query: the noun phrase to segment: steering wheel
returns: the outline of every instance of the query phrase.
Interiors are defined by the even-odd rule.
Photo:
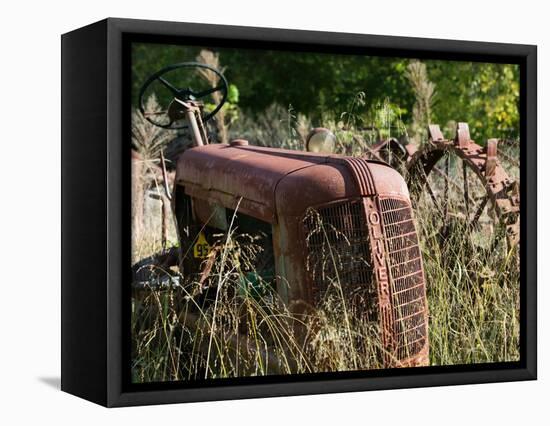
[[[149,77],[142,86],[139,93],[139,108],[143,116],[151,123],[159,127],[169,129],[183,129],[188,127],[188,124],[180,125],[172,125],[180,119],[174,117],[171,113],[175,104],[177,106],[192,101],[197,101],[214,93],[218,92],[222,92],[222,98],[212,111],[202,117],[202,121],[206,122],[218,112],[226,101],[228,92],[228,84],[226,78],[219,70],[204,64],[196,62],[185,62],[167,66],[156,72]],[[163,76],[167,73],[180,68],[202,68],[210,71],[216,74],[219,79],[216,87],[211,88],[200,91],[195,91],[190,87],[180,88],[175,86]],[[149,86],[157,80],[166,87],[174,98],[167,111],[162,111],[146,112],[144,95]],[[163,124],[153,120],[151,117],[160,115],[167,114],[170,120],[168,124]]]

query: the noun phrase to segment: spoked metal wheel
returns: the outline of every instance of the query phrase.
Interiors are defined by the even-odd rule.
[[[429,141],[421,146],[407,145],[405,150],[396,146],[396,141],[383,141],[373,147],[370,154],[405,172],[414,204],[427,203],[432,205],[433,215],[431,222],[434,232],[444,241],[450,235],[459,235],[470,240],[475,247],[493,251],[500,247],[507,251],[519,244],[519,187],[516,173],[508,174],[503,166],[513,168],[518,166],[510,146],[505,147],[505,158],[502,163],[497,154],[498,140],[490,139],[484,148],[470,139],[468,124],[459,122],[456,136],[454,140],[445,139],[438,125],[429,125]]]
[[[502,248],[507,252],[519,242],[519,195],[517,182],[509,177],[497,157],[498,140],[490,139],[484,148],[470,139],[469,129],[467,123],[459,123],[455,140],[445,140],[438,125],[431,125],[429,129],[430,138],[427,144],[417,150],[407,161],[408,183],[414,200],[418,203],[424,198],[428,198],[434,208],[434,221],[441,237],[445,239],[453,229],[471,241],[476,247],[492,251]]]

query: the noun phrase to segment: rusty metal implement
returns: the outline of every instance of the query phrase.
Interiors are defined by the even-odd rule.
[[[494,223],[505,230],[505,241],[509,250],[520,242],[520,213],[519,182],[510,177],[499,159],[497,149],[498,139],[489,139],[484,147],[477,144],[470,138],[468,123],[457,123],[455,139],[445,139],[438,125],[433,124],[428,127],[429,140],[421,146],[410,144],[403,146],[393,139],[382,141],[373,146],[369,153],[369,157],[381,160],[399,169],[403,167],[407,172],[407,181],[414,200],[424,191],[429,194],[436,209],[446,222],[448,218],[449,189],[451,185],[455,191],[459,191],[464,199],[465,218],[470,229],[476,228],[479,224],[482,213],[487,210]],[[449,158],[462,166],[462,184],[453,179],[449,172]],[[432,187],[429,178],[434,174],[445,180],[445,187],[443,193],[438,195]],[[479,200],[473,199],[469,185],[470,180],[477,183],[483,190],[483,195]],[[468,179],[469,174],[472,178]]]

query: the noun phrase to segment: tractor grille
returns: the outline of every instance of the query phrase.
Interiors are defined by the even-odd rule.
[[[384,234],[386,239],[387,255],[391,289],[391,296],[394,322],[395,354],[398,360],[406,359],[418,353],[426,343],[427,331],[426,316],[426,298],[421,256],[410,204],[405,201],[397,199],[388,198],[380,200],[380,204]]]
[[[369,320],[378,321],[378,291],[373,274],[372,256],[365,207],[361,198],[328,205],[308,212],[304,219],[308,252],[307,261],[307,269],[311,275],[314,299],[317,304],[328,294],[338,294],[332,290],[338,289],[337,284],[341,283],[343,293],[346,298],[355,302],[348,305],[357,308]],[[420,352],[426,343],[427,336],[425,287],[421,256],[410,204],[400,199],[387,198],[380,200],[380,206],[390,288],[391,311],[383,319],[384,327],[389,329],[392,336],[389,348],[398,361],[412,357]]]
[[[358,198],[328,205],[308,212],[304,219],[308,252],[307,261],[307,268],[312,278],[313,296],[317,304],[325,297],[331,295],[342,298],[339,292],[341,288],[349,308],[359,308],[375,321],[377,316],[376,297],[376,289],[373,284],[371,258],[369,240],[362,199]]]

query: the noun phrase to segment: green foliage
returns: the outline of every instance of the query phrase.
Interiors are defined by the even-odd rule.
[[[519,65],[439,61],[428,61],[428,72],[431,80],[437,83],[438,98],[433,109],[433,121],[444,125],[449,121],[465,121],[469,123],[472,136],[475,140],[482,144],[490,137],[515,139],[519,137]]]
[[[231,85],[229,89],[229,102],[239,107],[254,119],[272,105],[292,106],[296,114],[302,114],[310,118],[313,125],[319,126],[330,120],[358,127],[376,125],[384,118],[372,116],[372,112],[387,103],[401,123],[412,123],[414,109],[418,94],[410,80],[409,64],[416,61],[399,58],[339,54],[288,52],[272,50],[257,50],[242,48],[224,48],[208,47],[219,54],[224,73]],[[482,145],[488,137],[517,139],[519,135],[519,65],[451,61],[427,60],[422,62],[426,67],[427,77],[435,86],[435,95],[430,116],[431,121],[445,127],[449,121],[465,121],[469,123],[473,138]],[[133,104],[137,104],[137,94],[141,85],[150,74],[169,64],[194,60],[203,47],[148,44],[134,44],[132,60],[132,86]]]
[[[236,85],[230,83],[228,89],[227,102],[234,104],[238,104],[239,100],[239,91]]]
[[[406,128],[401,118],[406,113],[405,109],[401,108],[397,105],[390,102],[389,98],[386,98],[382,101],[377,103],[374,107],[371,113],[373,118],[373,125],[380,133],[379,138],[384,139],[392,137],[399,137],[406,133]]]
[[[239,98],[239,91],[236,85],[229,83],[227,96],[226,101],[222,108],[224,115],[224,119],[227,125],[231,125],[239,119],[239,110],[238,106]],[[204,110],[207,112],[213,111],[216,108],[217,104],[208,102],[204,104]]]

